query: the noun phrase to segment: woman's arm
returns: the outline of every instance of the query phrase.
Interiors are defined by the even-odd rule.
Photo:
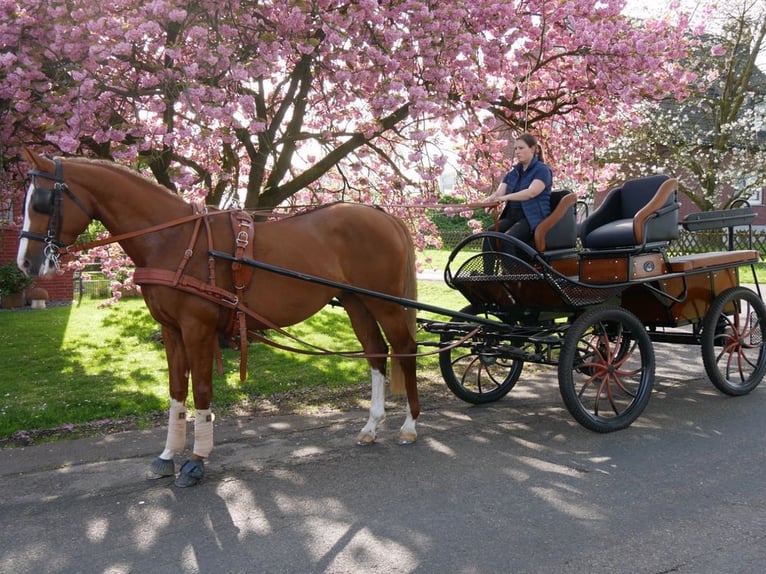
[[[492,202],[493,201],[500,201],[504,200],[504,196],[506,196],[507,185],[505,182],[501,182],[498,186],[496,190],[488,197],[488,201]]]
[[[545,183],[538,179],[534,179],[528,188],[511,193],[505,195],[505,183],[501,184],[495,192],[489,198],[499,201],[524,201],[535,197],[544,191],[545,187]],[[502,193],[499,193],[501,190],[502,186]]]

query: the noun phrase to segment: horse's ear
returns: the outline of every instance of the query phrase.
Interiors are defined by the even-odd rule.
[[[26,162],[35,164],[34,163],[35,155],[29,148],[23,146],[22,151],[22,157]]]
[[[22,151],[22,155],[23,159],[29,163],[35,168],[41,170],[45,167],[47,161],[44,157],[39,155],[28,148],[23,146]]]

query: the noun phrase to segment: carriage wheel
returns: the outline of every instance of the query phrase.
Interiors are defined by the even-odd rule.
[[[637,317],[623,308],[614,306],[603,306],[590,309],[578,317],[569,328],[564,339],[558,367],[560,393],[570,414],[583,426],[593,431],[605,433],[626,428],[640,416],[649,401],[654,380],[655,361],[652,343],[643,325]]]
[[[460,399],[473,404],[483,404],[496,401],[505,396],[515,385],[523,369],[523,361],[500,357],[495,349],[496,343],[477,337],[468,341],[463,345],[440,352],[439,361],[442,376],[449,389]],[[449,344],[459,337],[455,334],[446,334],[441,337],[442,344]],[[475,307],[471,305],[460,311],[464,313],[477,314]]]
[[[708,313],[704,319],[701,345],[705,370],[712,383],[722,392],[729,395],[737,396],[749,393],[760,383],[766,371],[763,330],[766,323],[766,306],[756,293],[745,287],[733,287],[725,291],[714,300]]]

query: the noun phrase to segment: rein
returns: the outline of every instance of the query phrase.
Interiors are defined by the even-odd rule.
[[[498,202],[479,202],[477,203],[449,204],[435,203],[399,204],[385,204],[377,203],[372,205],[385,210],[398,209],[418,209],[439,210],[452,213],[453,214],[461,211],[491,208],[499,209]],[[307,204],[303,205],[277,206],[270,209],[262,209],[246,210],[252,215],[258,215],[262,217],[268,217],[276,219],[293,216],[293,213],[285,213],[287,214],[276,213],[275,210],[280,210],[305,211],[318,208],[318,205]]]
[[[278,349],[294,353],[315,356],[322,356],[333,355],[351,359],[384,358],[423,357],[434,355],[459,346],[469,340],[481,331],[482,326],[477,327],[464,336],[436,350],[427,352],[406,354],[388,353],[365,353],[362,351],[332,351],[306,342],[296,337],[288,332],[277,326],[271,327],[267,325],[269,329],[289,338],[296,342],[311,348],[312,350],[301,349],[282,344],[260,334],[249,330],[248,333],[252,338],[270,346]]]
[[[172,220],[153,226],[113,236],[106,237],[101,239],[81,244],[73,244],[65,247],[65,253],[70,254],[113,243],[140,236],[183,224],[192,221],[198,220],[209,215],[214,215],[228,213],[228,211],[223,211],[210,213],[203,211]]]
[[[189,215],[146,228],[81,244],[65,245],[59,237],[63,211],[62,202],[64,194],[70,198],[81,211],[91,220],[95,219],[94,215],[68,187],[63,177],[63,168],[60,160],[56,158],[53,161],[56,173],[52,174],[38,170],[30,170],[29,175],[33,178],[32,207],[35,211],[49,215],[49,223],[47,235],[26,231],[20,232],[20,238],[29,239],[46,243],[45,255],[53,261],[55,268],[59,268],[60,251],[70,254],[113,243],[176,226],[212,215],[230,213],[226,210],[209,213],[206,208]],[[33,182],[37,176],[54,182],[53,189],[40,188]]]

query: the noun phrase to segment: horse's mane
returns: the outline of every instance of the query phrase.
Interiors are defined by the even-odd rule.
[[[77,163],[89,165],[93,165],[116,171],[133,178],[138,179],[154,188],[182,200],[181,196],[147,176],[133,168],[120,164],[110,160],[77,156],[78,157],[67,157],[66,161],[73,163]]]

